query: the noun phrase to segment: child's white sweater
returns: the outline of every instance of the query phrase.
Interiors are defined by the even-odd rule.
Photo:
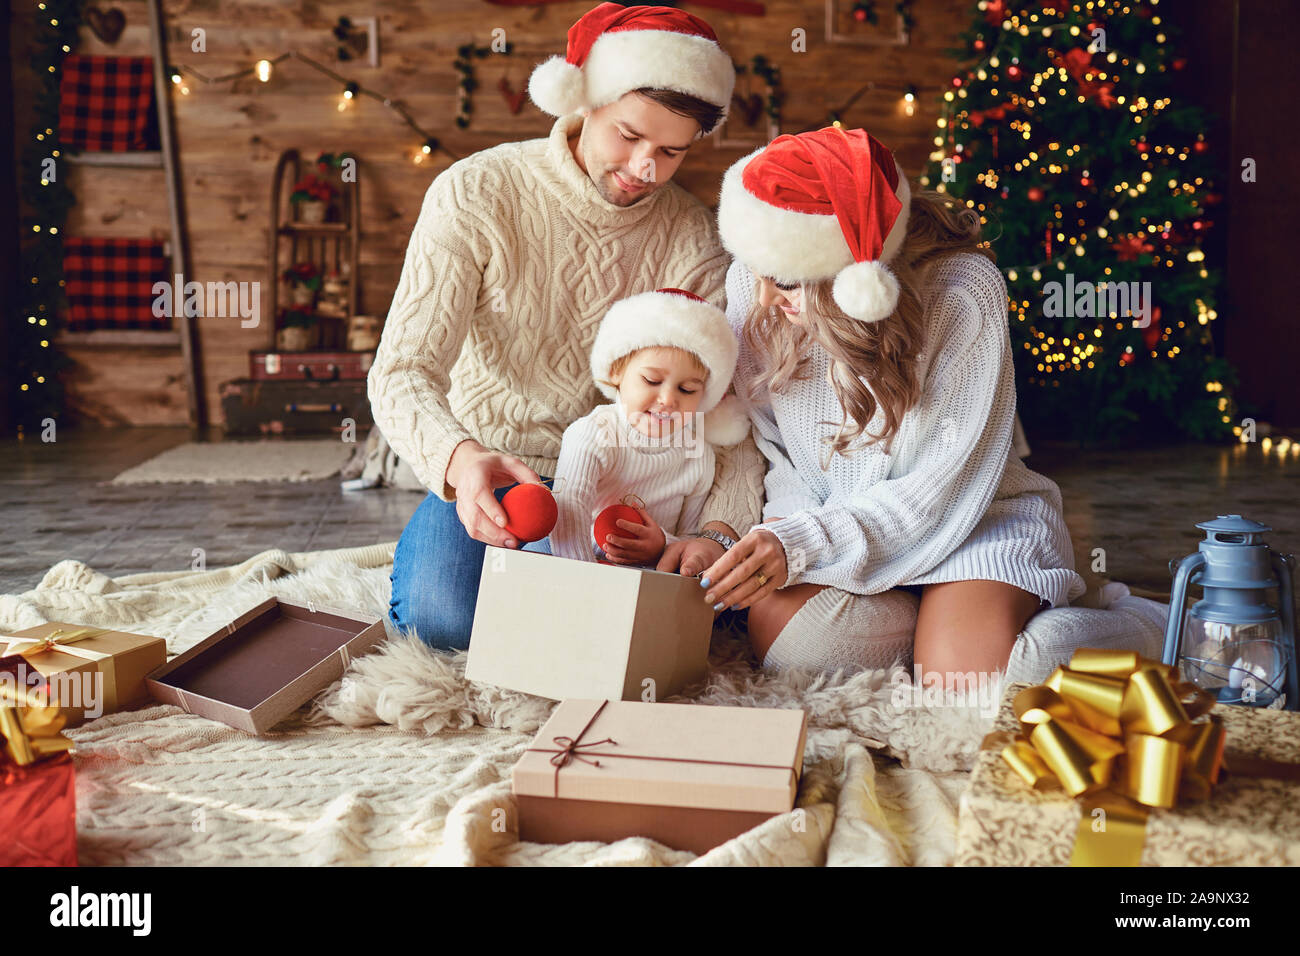
[[[559,515],[549,540],[553,555],[595,562],[593,524],[598,513],[631,492],[640,498],[653,518],[663,527],[667,544],[698,531],[702,513],[714,481],[715,457],[713,447],[697,438],[693,430],[694,416],[687,416],[687,424],[660,438],[649,438],[629,423],[621,400],[598,407],[569,426],[563,434],[554,483]]]

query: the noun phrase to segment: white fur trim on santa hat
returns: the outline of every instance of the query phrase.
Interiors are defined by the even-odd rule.
[[[745,188],[742,177],[745,167],[767,147],[763,147],[737,161],[725,173],[721,189],[718,222],[722,241],[727,250],[757,276],[773,278],[784,283],[814,283],[835,277],[854,261],[838,219],[833,213],[818,214],[782,209],[765,202]],[[909,216],[911,192],[902,168],[898,166],[898,184],[895,193],[903,206],[883,245],[880,262],[889,262],[898,252],[904,240]]]
[[[607,384],[610,368],[615,360],[643,348],[658,347],[673,347],[691,351],[698,355],[709,371],[703,398],[697,411],[703,413],[710,411],[720,402],[732,379],[738,355],[738,344],[723,311],[711,305],[672,292],[647,292],[620,300],[609,309],[598,331],[591,353],[591,371],[598,388],[610,399],[616,398],[619,390]]]
[[[898,301],[899,285],[896,278],[886,265],[878,261],[864,261],[851,264],[837,273],[832,286],[832,296],[839,307],[849,316],[863,321],[874,322],[886,318],[893,313]]]
[[[544,112],[556,116],[565,116],[578,111],[586,105],[585,81],[581,70],[561,56],[553,56],[536,67],[530,77],[528,88],[529,95],[535,105]]]
[[[727,394],[715,408],[705,414],[700,424],[699,435],[703,440],[715,445],[724,446],[732,446],[741,443],[750,433],[752,425],[750,413],[745,403],[734,394]]]
[[[719,124],[725,121],[735,83],[735,67],[729,55],[714,41],[704,37],[661,30],[625,30],[601,35],[593,44],[581,69],[561,57],[552,57],[535,68],[529,82],[529,94],[535,104],[546,113],[560,117],[584,109],[595,109],[615,101],[629,91],[645,88],[669,90],[689,94],[723,109]]]

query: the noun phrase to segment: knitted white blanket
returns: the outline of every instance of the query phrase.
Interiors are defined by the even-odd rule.
[[[754,669],[737,634],[716,633],[709,684],[688,698],[699,704],[801,707],[810,714],[804,773],[797,804],[805,813],[781,815],[700,857],[641,839],[551,846],[517,841],[509,771],[554,707],[549,701],[463,680],[464,656],[434,653],[412,639],[398,638],[355,663],[344,678],[262,739],[165,705],[109,715],[69,731],[77,752],[79,853],[82,865],[362,864],[657,865],[806,865],[949,864],[953,858],[957,802],[988,720],[990,699],[972,708],[899,698],[903,672],[867,671],[850,676],[766,675]],[[356,609],[385,616],[394,543],[313,554],[265,551],[230,569],[129,575],[113,580],[78,561],[62,561],[26,594],[0,596],[0,628],[18,629],[53,620],[108,626],[167,638],[170,653],[179,653],[268,595]]]

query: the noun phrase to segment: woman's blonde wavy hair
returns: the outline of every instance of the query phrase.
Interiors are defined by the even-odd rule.
[[[840,422],[820,422],[838,426],[837,434],[824,439],[830,452],[820,466],[825,471],[835,453],[842,454],[865,430],[881,407],[884,413],[884,427],[880,435],[869,433],[863,447],[882,440],[887,455],[905,413],[920,399],[921,389],[916,362],[924,343],[923,306],[918,286],[921,270],[939,257],[958,252],[974,252],[995,261],[994,255],[982,239],[979,213],[960,202],[936,191],[913,191],[905,240],[889,267],[899,282],[898,306],[889,317],[874,323],[853,319],[838,308],[832,296],[832,279],[804,286],[802,321],[806,327],[792,325],[776,307],[764,308],[755,293],[755,306],[744,322],[741,339],[761,364],[746,390],[749,401],[760,401],[765,389],[777,394],[792,380],[811,378],[811,345],[818,341],[831,357],[830,382],[844,413]]]

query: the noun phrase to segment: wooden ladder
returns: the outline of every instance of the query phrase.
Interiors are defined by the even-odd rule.
[[[163,170],[168,195],[170,238],[164,249],[170,264],[168,283],[178,274],[189,281],[189,261],[182,188],[171,114],[171,99],[166,37],[161,0],[147,0],[150,21],[153,73],[161,150],[122,152],[86,152],[66,156],[68,162],[89,167],[115,167]],[[117,330],[105,329],[80,332],[64,331],[56,341],[61,344],[75,346],[119,346],[181,348],[188,396],[189,419],[192,427],[203,430],[208,422],[196,321],[181,305],[184,297],[176,289],[173,304],[173,330]]]

